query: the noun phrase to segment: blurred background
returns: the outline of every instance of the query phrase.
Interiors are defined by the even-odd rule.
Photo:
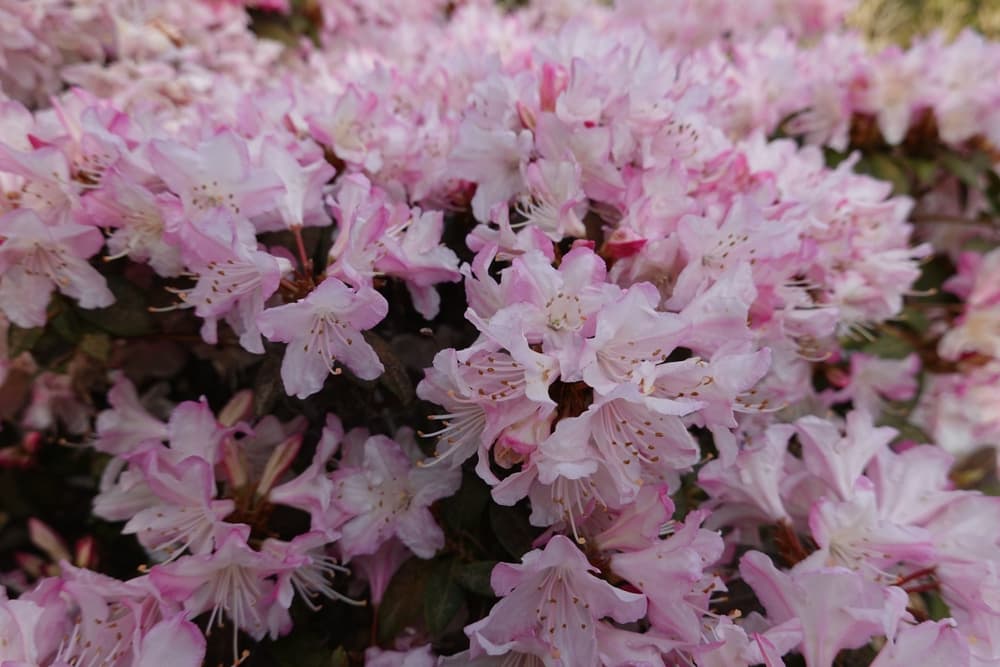
[[[964,27],[971,27],[992,38],[1000,38],[1000,0],[861,0],[849,21],[852,26],[864,32],[876,43],[894,42],[905,44],[915,35],[925,34],[939,28],[953,35]]]

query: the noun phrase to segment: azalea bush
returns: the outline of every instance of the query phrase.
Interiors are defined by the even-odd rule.
[[[1000,45],[972,32],[922,37],[906,47],[874,47],[843,25],[849,0],[547,2],[310,0],[298,2],[0,0],[0,584],[0,665],[153,667],[157,665],[643,667],[1000,665],[1000,652],[1000,272]]]

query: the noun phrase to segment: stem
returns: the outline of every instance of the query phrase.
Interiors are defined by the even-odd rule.
[[[312,262],[307,258],[300,226],[296,225],[291,227],[291,230],[295,239],[300,261],[304,275],[311,276],[312,272]]]
[[[932,575],[935,573],[936,567],[932,566],[915,571],[905,576],[900,577],[893,585],[899,586],[922,577]]]
[[[918,224],[940,224],[963,225],[980,225],[993,226],[997,223],[997,219],[983,219],[965,218],[959,216],[924,214],[922,215],[916,215],[911,218],[911,222]]]

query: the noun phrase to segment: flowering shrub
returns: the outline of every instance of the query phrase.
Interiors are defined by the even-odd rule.
[[[587,666],[1000,665],[1000,507],[996,449],[1000,439],[1000,46],[971,32],[875,51],[841,24],[847,2],[543,1],[508,12],[488,2],[322,1],[0,1],[0,582],[0,665],[153,667],[158,665]],[[284,44],[264,36],[277,25],[300,36]]]

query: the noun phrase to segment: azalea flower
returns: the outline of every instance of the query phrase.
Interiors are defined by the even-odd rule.
[[[379,376],[384,368],[373,348],[364,338],[362,332],[373,327],[386,316],[389,307],[386,300],[371,287],[353,289],[337,279],[329,277],[301,301],[264,310],[257,316],[256,324],[267,339],[289,343],[282,365],[281,373],[286,391],[300,398],[305,398],[319,391],[327,375],[340,373],[333,365],[339,361],[362,379],[373,379]]]

